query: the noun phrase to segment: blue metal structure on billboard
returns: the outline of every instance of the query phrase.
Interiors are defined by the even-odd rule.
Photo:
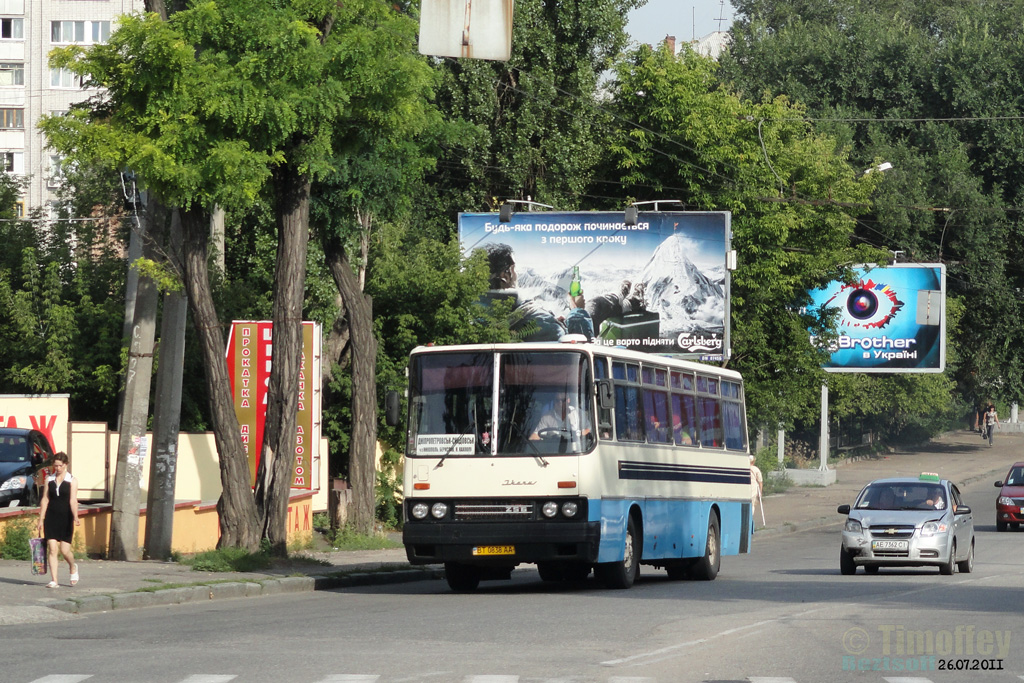
[[[822,289],[811,292],[812,307],[838,309],[837,331],[839,336],[830,346],[831,360],[822,367],[830,372],[887,373],[941,373],[945,366],[945,269],[943,264],[896,264],[887,266],[862,266],[855,269],[857,276],[851,284],[835,281]]]
[[[516,310],[514,326],[518,326],[524,341],[553,341],[568,333],[582,333],[595,343],[714,362],[730,357],[730,316],[731,214],[727,212],[638,212],[635,226],[626,223],[623,212],[542,212],[510,213],[463,213],[459,215],[459,241],[466,256],[479,249],[487,251],[491,270],[491,289],[485,297],[489,302],[512,299]],[[582,287],[582,297],[569,296],[575,276]]]

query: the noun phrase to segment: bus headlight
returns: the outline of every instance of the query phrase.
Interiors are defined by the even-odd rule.
[[[447,515],[448,509],[448,505],[442,502],[436,502],[431,508],[431,513],[434,518],[438,519],[442,519]]]
[[[414,518],[422,520],[427,516],[429,509],[425,503],[420,502],[413,505],[411,509],[411,513]]]
[[[561,509],[563,515],[568,518],[572,518],[577,514],[578,510],[578,503],[571,501],[569,501],[562,504]]]
[[[558,512],[558,504],[552,501],[549,501],[544,504],[542,508],[542,512],[544,516],[548,518],[552,518],[556,516]]]

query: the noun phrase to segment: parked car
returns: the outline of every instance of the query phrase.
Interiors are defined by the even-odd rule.
[[[937,566],[942,574],[951,575],[957,570],[966,574],[973,570],[975,539],[972,511],[963,501],[959,490],[954,484],[929,472],[915,478],[909,477],[874,480],[863,488],[853,505],[839,505],[837,511],[848,516],[842,535],[840,570],[843,575],[855,574],[857,566],[863,566],[866,572],[875,573],[883,566]]]
[[[999,532],[1006,531],[1008,527],[1017,528],[1024,520],[1024,462],[1017,462],[1012,465],[1004,479],[995,482],[995,486],[1000,489],[996,504],[996,527]]]
[[[23,506],[34,506],[39,504],[41,490],[36,481],[36,476],[40,469],[53,460],[53,452],[47,438],[42,432],[32,429],[10,428],[0,428],[0,507]]]

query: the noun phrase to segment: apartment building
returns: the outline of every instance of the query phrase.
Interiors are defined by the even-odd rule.
[[[106,42],[120,15],[144,11],[144,0],[0,0],[0,162],[4,171],[26,178],[28,182],[19,209],[24,212],[49,205],[60,182],[59,159],[47,146],[45,137],[38,131],[37,124],[41,116],[66,111],[70,105],[96,94],[95,89],[82,89],[80,80],[69,71],[49,68],[48,55],[53,48],[72,44],[89,45]]]

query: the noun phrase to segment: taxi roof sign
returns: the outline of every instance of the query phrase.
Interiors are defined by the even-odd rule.
[[[933,481],[937,482],[941,480],[938,473],[924,472],[919,475],[919,480],[926,481]]]

